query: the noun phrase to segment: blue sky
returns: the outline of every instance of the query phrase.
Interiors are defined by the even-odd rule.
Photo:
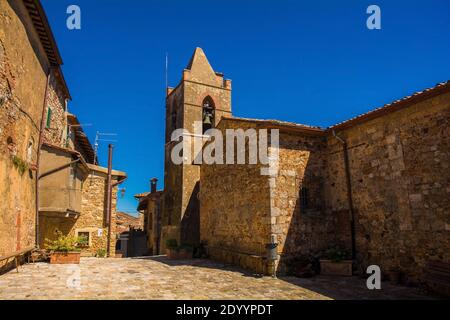
[[[84,123],[94,124],[84,128],[93,143],[96,131],[118,133],[114,157],[114,168],[128,172],[129,180],[123,185],[126,189],[125,197],[119,200],[118,210],[134,212],[137,204],[132,195],[149,190],[149,178],[157,177],[163,185],[164,159],[164,119],[165,53],[169,54],[169,85],[176,86],[195,47],[202,47],[216,71],[224,72],[226,77],[233,80],[233,113],[238,116],[267,119],[276,119],[326,127],[407,95],[450,79],[450,2],[446,0],[410,1],[360,0],[348,1],[249,0],[245,1],[183,0],[42,0],[64,61],[63,70],[73,98],[68,108]],[[81,7],[83,29],[71,31],[66,28],[66,8],[73,3]],[[368,30],[366,26],[366,8],[372,4],[379,5],[382,15],[382,30]],[[100,164],[106,165],[107,142],[100,145]]]

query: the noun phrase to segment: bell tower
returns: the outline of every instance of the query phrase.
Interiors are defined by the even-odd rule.
[[[183,72],[181,82],[174,88],[167,88],[166,102],[165,153],[165,180],[164,207],[162,219],[161,249],[164,249],[166,240],[175,239],[181,244],[198,245],[200,240],[199,229],[199,202],[198,198],[200,175],[200,166],[193,163],[173,164],[171,157],[172,149],[176,143],[171,140],[172,132],[177,129],[184,129],[194,136],[195,130],[195,123],[201,122],[202,126],[202,133],[215,126],[220,120],[222,116],[231,116],[231,80],[225,79],[223,74],[214,71],[202,49],[196,48],[186,68]]]

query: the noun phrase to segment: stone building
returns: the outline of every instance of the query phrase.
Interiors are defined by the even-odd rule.
[[[58,231],[68,235],[86,237],[88,241],[86,246],[82,250],[83,255],[95,255],[102,251],[107,249],[109,224],[106,212],[107,177],[108,169],[97,165],[94,151],[79,122],[74,114],[67,114],[69,126],[55,126],[54,131],[60,134],[67,134],[67,141],[64,142],[67,147],[60,147],[45,143],[42,154],[42,173],[39,183],[39,243],[41,247],[45,247],[46,240],[55,240]],[[113,257],[116,241],[115,233],[116,223],[116,208],[118,185],[127,178],[124,172],[112,170],[112,193],[110,253]]]
[[[164,207],[162,219],[161,240],[162,251],[164,251],[165,241],[172,238],[181,243],[199,244],[199,207],[198,198],[200,175],[200,166],[193,164],[185,164],[177,165],[172,163],[170,156],[174,143],[171,138],[172,132],[176,129],[183,128],[192,133],[195,131],[194,125],[195,121],[206,122],[200,129],[200,133],[214,125],[215,119],[219,120],[223,116],[231,116],[231,81],[226,79],[223,75],[214,71],[201,48],[197,48],[194,53],[187,67],[183,72],[182,79],[176,88],[168,88],[166,100],[166,124],[165,147],[165,169],[164,178],[165,182]]]
[[[163,191],[157,191],[157,179],[155,178],[151,180],[151,191],[141,194],[135,195],[135,197],[139,202],[137,210],[143,215],[143,229],[146,235],[147,241],[147,246],[151,255],[158,255],[162,253],[161,248],[161,231],[162,227],[161,222],[163,206]]]
[[[39,1],[29,0],[19,1],[0,1],[0,169],[0,191],[2,198],[0,205],[0,255],[7,254],[35,245],[37,215],[36,198],[38,150],[42,141],[40,133],[42,132],[46,140],[60,143],[61,138],[44,129],[45,124],[43,119],[47,106],[64,108],[70,96],[60,68],[62,61],[43,9]],[[60,114],[54,114],[58,121],[64,121]]]
[[[197,245],[201,242],[206,245],[212,258],[240,265],[257,272],[268,273],[269,267],[265,246],[275,238],[278,245],[278,259],[275,266],[278,273],[291,272],[299,259],[324,256],[325,251],[335,246],[344,247],[355,261],[355,271],[361,273],[370,264],[378,264],[384,272],[394,268],[405,273],[410,281],[420,281],[428,261],[450,262],[450,213],[449,156],[450,82],[445,82],[329,128],[322,128],[271,120],[258,120],[233,117],[231,113],[231,82],[211,68],[202,50],[197,48],[176,89],[168,89],[166,107],[166,145],[165,182],[160,249],[164,250],[165,239],[173,238],[181,242]],[[174,164],[170,157],[172,150],[180,141],[171,137],[175,129],[184,128],[191,133],[203,135],[209,127],[215,127],[223,132],[228,129],[279,130],[278,171],[269,175],[261,175],[262,164],[214,164],[210,165]],[[203,125],[200,132],[193,127],[194,121],[200,121]]]
[[[106,247],[107,235],[103,230],[106,226],[105,207],[105,198],[107,169],[98,166],[93,149],[75,116],[68,112],[68,102],[71,97],[61,69],[62,61],[59,51],[44,11],[39,0],[13,0],[0,2],[0,187],[2,198],[0,205],[0,256],[8,254],[39,245],[43,245],[46,238],[54,238],[56,229],[69,234],[87,236],[90,244],[84,251],[89,254],[95,254],[98,249]],[[124,181],[126,174],[119,171],[112,171],[113,183]],[[115,224],[115,204],[117,196],[117,183],[113,190],[112,223]],[[115,239],[112,239],[112,251],[113,253]]]
[[[137,229],[143,229],[143,219],[141,216],[137,217],[134,216],[123,212],[116,212],[116,224],[115,234],[118,235],[124,232],[126,232],[130,230],[130,228]],[[117,235],[116,238],[118,238]]]

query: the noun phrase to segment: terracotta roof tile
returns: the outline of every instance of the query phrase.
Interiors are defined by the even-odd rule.
[[[381,107],[374,109],[370,111],[334,125],[327,129],[330,130],[344,129],[349,127],[378,117],[384,115],[388,113],[394,112],[414,104],[433,97],[443,93],[450,92],[450,80],[442,82],[433,87],[420,91],[414,93],[401,99],[396,100]]]

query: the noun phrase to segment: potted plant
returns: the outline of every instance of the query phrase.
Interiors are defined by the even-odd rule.
[[[59,232],[57,234],[57,240],[52,240],[46,239],[46,247],[50,252],[50,264],[79,264],[81,251],[79,246],[86,243],[86,239],[83,237],[66,236]]]
[[[167,240],[166,241],[166,253],[168,258],[171,259],[177,259],[178,257],[178,243],[176,239],[169,239]]]
[[[178,249],[178,258],[181,259],[192,259],[193,255],[193,250],[194,252],[193,246],[185,244],[182,244]]]
[[[170,259],[192,259],[193,255],[193,246],[185,244],[183,244],[179,246],[177,240],[173,239],[168,239],[166,242],[166,249],[167,257]]]
[[[329,250],[325,252],[326,259],[321,259],[320,264],[321,274],[326,275],[351,276],[352,276],[352,269],[353,261],[348,259],[349,254],[346,250],[338,247],[336,247]]]
[[[390,283],[394,285],[398,285],[401,283],[402,275],[399,267],[394,267],[388,270],[388,276]]]
[[[95,256],[98,258],[106,258],[107,254],[107,251],[104,249],[98,249]]]

